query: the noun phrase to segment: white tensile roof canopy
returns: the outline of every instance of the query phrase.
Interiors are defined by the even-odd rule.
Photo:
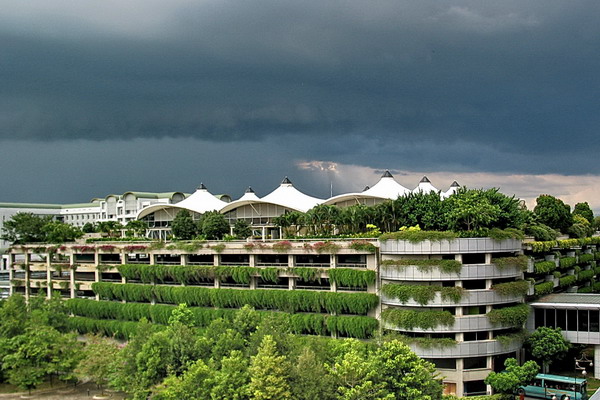
[[[139,219],[162,209],[185,209],[197,213],[202,214],[208,211],[219,211],[229,203],[227,203],[219,199],[209,192],[202,182],[195,192],[187,198],[176,204],[157,204],[142,209],[138,214],[136,218]]]

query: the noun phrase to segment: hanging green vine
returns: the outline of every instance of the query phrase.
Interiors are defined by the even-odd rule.
[[[505,257],[493,258],[492,261],[498,268],[502,269],[506,267],[515,265],[523,271],[527,269],[529,260],[529,257],[524,255],[520,255],[513,257]]]
[[[260,268],[259,271],[260,275],[263,280],[263,281],[268,282],[277,283],[277,282],[279,278],[279,268],[270,267],[268,268]]]
[[[364,315],[378,305],[379,300],[377,295],[368,293],[347,293],[295,290],[265,290],[219,289],[195,287],[131,284],[117,284],[105,282],[94,282],[91,289],[102,298],[109,300],[123,300],[134,302],[150,302],[154,300],[160,303],[175,304],[185,303],[191,306],[227,308],[239,308],[246,304],[250,305],[258,309],[266,309],[290,312],[323,312],[339,314],[353,314]]]
[[[392,308],[388,308],[382,311],[381,316],[382,320],[387,322],[397,327],[398,328],[410,330],[416,328],[425,329],[432,329],[441,325],[446,326],[450,326],[454,324],[455,317],[449,311],[427,310],[413,310]]]
[[[408,302],[411,298],[418,303],[422,305],[425,305],[433,301],[437,292],[441,292],[441,299],[458,303],[462,298],[465,292],[465,290],[461,287],[444,287],[433,285],[414,285],[392,284],[385,284],[382,288],[382,293],[389,297],[396,298],[403,303]]]
[[[366,288],[370,284],[374,284],[376,279],[376,272],[372,270],[357,270],[349,268],[336,268],[327,270],[330,280],[340,286],[349,287],[359,287]]]
[[[462,265],[459,261],[453,260],[431,259],[401,259],[397,260],[385,260],[381,262],[384,267],[396,266],[394,267],[404,268],[407,266],[416,266],[419,271],[426,272],[430,272],[433,268],[437,268],[444,273],[453,273],[460,274]]]
[[[323,270],[319,268],[303,267],[294,267],[292,268],[288,268],[288,271],[298,277],[300,281],[307,282],[311,282],[320,281]]]
[[[527,304],[519,304],[519,305],[507,307],[496,309],[494,309],[487,313],[488,320],[494,325],[513,326],[521,327],[527,319],[529,314],[530,308]]]

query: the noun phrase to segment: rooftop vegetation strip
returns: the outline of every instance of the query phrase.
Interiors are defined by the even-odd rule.
[[[65,303],[68,310],[76,316],[99,320],[139,321],[142,317],[155,324],[167,325],[172,312],[177,306],[173,305],[153,305],[145,303],[123,303],[107,301],[99,301],[83,299],[70,299]],[[363,316],[335,316],[322,314],[304,313],[276,313],[279,317],[283,318],[290,326],[293,333],[322,335],[339,334],[346,336],[358,338],[369,338],[378,327],[378,323],[375,318]],[[237,313],[237,309],[221,309],[193,307],[188,307],[193,316],[194,326],[201,327],[206,327],[214,320],[220,318],[232,321]],[[273,311],[258,311],[258,315],[262,317],[273,314]]]
[[[159,303],[176,304],[186,303],[191,306],[226,308],[240,308],[247,304],[259,310],[263,309],[276,310],[288,312],[305,312],[365,315],[379,304],[378,295],[367,293],[349,293],[323,292],[299,290],[283,290],[219,289],[191,287],[131,284],[118,284],[103,282],[94,282],[92,286],[93,291],[103,299],[114,300],[124,300],[130,302],[151,302],[155,300]]]
[[[429,329],[433,329],[440,326],[450,326],[454,324],[455,318],[450,312],[437,310],[413,310],[394,308],[388,308],[382,311],[381,316],[382,320],[398,328],[410,330],[417,328],[426,330]]]
[[[579,247],[587,245],[600,245],[600,236],[591,236],[593,237],[578,238],[557,240],[545,241],[536,241],[527,243],[531,248],[534,253],[540,253],[549,252],[553,249],[557,248],[564,249],[570,249],[575,247]]]
[[[530,307],[526,304],[518,304],[520,305],[511,306],[502,308],[494,309],[487,313],[487,316],[490,322],[494,325],[521,327],[527,319],[530,311]]]
[[[430,285],[413,285],[391,284],[386,284],[382,286],[382,293],[391,298],[397,298],[401,303],[406,303],[411,299],[424,306],[434,300],[436,293],[440,293],[442,300],[453,301],[451,302],[458,303],[466,291],[460,287],[445,287]]]
[[[437,268],[444,273],[461,273],[462,265],[459,261],[453,260],[431,259],[401,259],[397,260],[385,260],[380,263],[387,268],[392,267],[396,267],[399,269],[403,269],[409,266],[416,266],[419,271],[426,272],[430,272],[433,268]]]

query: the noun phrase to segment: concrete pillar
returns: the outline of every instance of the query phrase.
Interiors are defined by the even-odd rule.
[[[252,267],[256,267],[256,255],[252,254],[249,254],[249,266]]]
[[[219,266],[220,264],[220,256],[219,254],[215,254],[213,257],[213,265],[215,266]]]
[[[15,254],[10,254],[9,264],[8,268],[9,274],[9,295],[15,294],[14,293],[14,288],[12,283],[14,278],[14,274],[15,262],[16,258]]]
[[[121,250],[120,255],[121,259],[121,263],[122,265],[126,264],[127,260],[127,255],[125,251],[126,250]]]
[[[100,263],[100,256],[97,250],[96,250],[94,254],[94,266],[97,267]]]
[[[330,268],[336,268],[337,266],[337,256],[334,254],[330,254]]]
[[[75,298],[75,270],[72,264],[70,274],[70,296],[71,298]]]
[[[181,254],[180,257],[180,265],[184,266],[187,265],[187,260],[188,256],[185,254]]]
[[[288,254],[288,268],[293,268],[295,265],[295,259],[294,255],[290,254]]]
[[[149,259],[150,265],[156,265],[156,255],[154,253],[150,253],[149,255]]]
[[[490,253],[486,253],[485,256],[485,264],[491,264],[492,262],[492,254]]]

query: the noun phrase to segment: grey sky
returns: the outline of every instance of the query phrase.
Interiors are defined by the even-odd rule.
[[[600,167],[594,158],[599,145],[600,4],[595,1],[508,1],[496,2],[462,1],[374,2],[270,1],[248,2],[218,1],[3,1],[0,21],[0,201],[69,202],[126,190],[192,190],[202,180],[214,191],[239,196],[247,184],[270,190],[287,174],[313,195],[328,195],[327,179],[316,179],[314,170],[298,168],[298,162],[316,160],[381,169],[409,170],[421,174],[445,171],[457,178],[468,173],[599,175]],[[350,182],[339,190],[374,182]]]

